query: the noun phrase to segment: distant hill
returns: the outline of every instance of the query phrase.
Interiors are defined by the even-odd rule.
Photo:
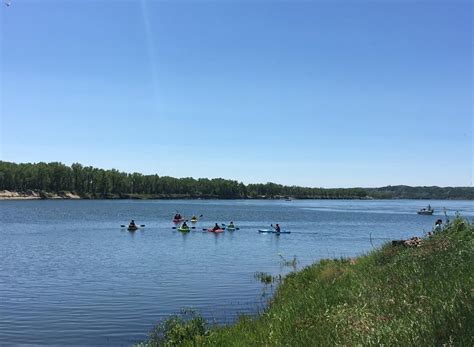
[[[375,199],[452,199],[459,199],[474,200],[474,187],[449,187],[427,186],[418,186],[416,187],[401,185],[389,186],[377,188],[362,188],[366,191],[368,195]]]

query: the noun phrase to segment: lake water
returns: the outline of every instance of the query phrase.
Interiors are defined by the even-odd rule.
[[[185,308],[192,308],[218,323],[231,322],[239,313],[256,313],[266,301],[262,284],[254,278],[255,272],[262,271],[273,275],[284,274],[293,269],[282,265],[280,254],[287,259],[297,256],[298,269],[322,258],[348,257],[362,254],[372,249],[370,238],[376,247],[389,240],[412,237],[431,230],[436,219],[444,217],[441,211],[445,206],[450,217],[457,211],[470,219],[474,219],[473,201],[429,201],[436,211],[433,216],[418,216],[415,211],[427,205],[427,201],[405,200],[386,201],[326,200],[266,201],[141,201],[119,200],[83,201],[0,201],[0,344],[70,344],[128,345],[146,339],[148,331],[160,320]],[[195,231],[185,234],[172,229],[171,219],[176,211],[188,216],[203,215]],[[232,219],[241,230],[216,234],[201,231],[217,222],[229,223]],[[291,235],[259,234],[257,228],[267,228],[272,223],[280,223],[283,230],[291,230]],[[119,227],[132,219],[147,226],[133,234]]]

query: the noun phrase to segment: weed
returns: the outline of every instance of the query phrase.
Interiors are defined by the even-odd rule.
[[[288,260],[282,256],[282,254],[278,253],[279,257],[282,259],[281,264],[283,266],[290,266],[294,268],[295,269],[298,262],[295,254],[292,260]]]
[[[255,278],[261,282],[266,285],[273,283],[275,280],[275,278],[270,274],[263,272],[256,272],[254,275]]]

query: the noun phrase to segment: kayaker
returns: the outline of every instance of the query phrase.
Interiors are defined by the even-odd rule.
[[[215,223],[215,227],[214,225],[213,230],[214,231],[221,229],[219,225],[217,224],[219,223]]]
[[[233,221],[231,221],[228,226],[228,228],[235,228],[234,223],[233,225]]]
[[[191,217],[192,222],[193,221],[197,221],[198,218],[194,215]]]
[[[129,228],[135,228],[136,226],[136,225],[134,221],[135,220],[131,220],[131,222],[129,224]]]
[[[275,230],[277,233],[280,233],[281,229],[278,223],[277,225],[276,223]]]
[[[186,229],[189,228],[187,224],[185,223],[187,222],[183,222],[182,226],[181,227],[182,229]]]
[[[174,219],[177,220],[178,220],[182,219],[181,215],[178,213],[176,214],[175,215]]]

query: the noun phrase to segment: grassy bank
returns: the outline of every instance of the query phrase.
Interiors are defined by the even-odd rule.
[[[441,344],[474,346],[473,290],[474,248],[474,226],[458,217],[436,235],[423,241],[420,247],[412,248],[388,245],[354,260],[325,260],[284,278],[267,310],[257,317],[241,317],[234,325],[223,327],[208,327],[201,317],[173,317],[158,326],[150,335],[150,340],[144,345],[190,345],[239,346],[286,345],[296,346],[323,345],[443,345]]]

